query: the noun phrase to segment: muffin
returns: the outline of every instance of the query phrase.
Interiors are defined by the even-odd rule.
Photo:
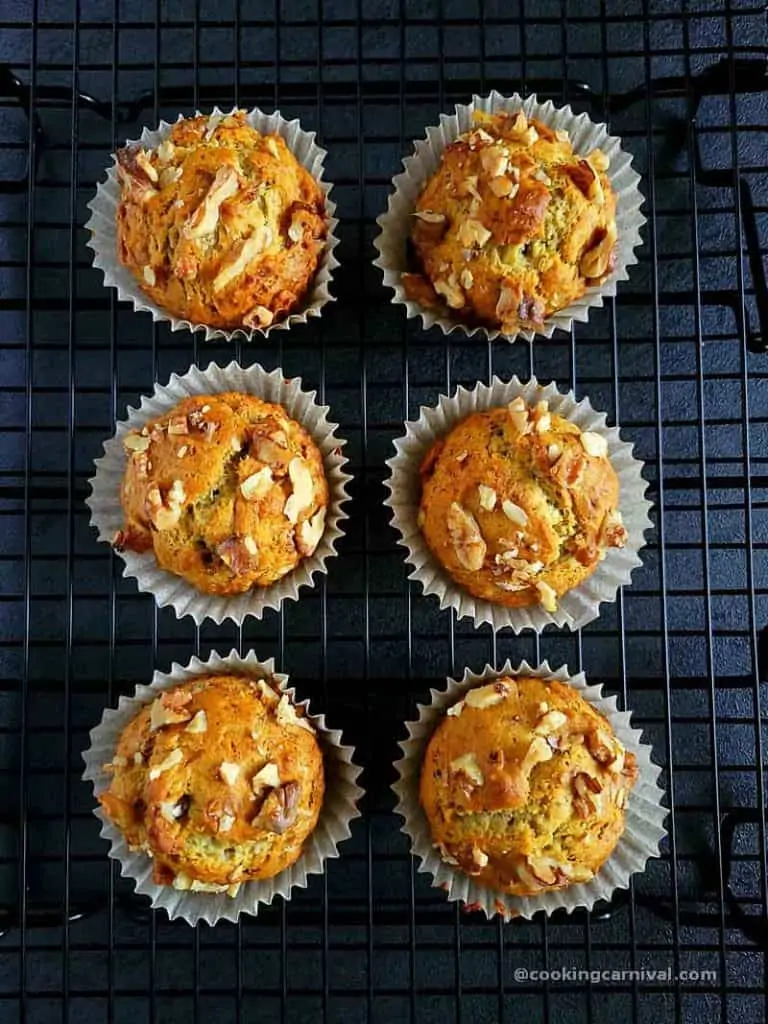
[[[220,329],[263,329],[284,318],[300,304],[316,272],[328,230],[324,194],[312,175],[300,164],[279,134],[262,134],[249,125],[245,111],[227,115],[198,116],[177,121],[166,138],[154,150],[132,143],[117,152],[120,199],[117,212],[117,254],[150,299],[174,317]]]
[[[421,465],[421,492],[418,523],[427,546],[455,582],[475,597],[512,608],[539,604],[548,612],[555,613],[559,597],[589,578],[610,547],[624,547],[627,536],[619,510],[619,481],[607,455],[607,442],[601,434],[581,431],[575,424],[549,411],[546,400],[530,408],[520,396],[505,406],[469,415],[429,449]]]
[[[110,764],[103,767],[111,774],[110,787],[98,796],[104,812],[124,836],[130,849],[145,851],[152,859],[155,883],[184,890],[237,893],[241,882],[272,877],[296,862],[316,824],[324,796],[323,757],[312,725],[297,706],[269,682],[240,675],[215,674],[196,678],[161,693],[152,703],[144,706],[122,731]]]
[[[437,171],[429,178],[416,203],[411,238],[418,272],[402,275],[407,297],[423,306],[436,307],[474,326],[497,328],[506,334],[541,329],[546,318],[582,297],[587,289],[604,281],[615,267],[617,252],[616,199],[607,175],[608,157],[598,148],[582,157],[574,152],[569,136],[519,112],[474,115],[476,125],[445,148]]]
[[[464,699],[450,706],[429,740],[422,764],[419,783],[419,799],[427,819],[434,844],[443,861],[495,891],[512,895],[533,895],[590,880],[613,851],[624,830],[625,806],[638,774],[635,755],[618,742],[608,721],[572,687],[556,680],[520,676],[503,678],[469,690]]]
[[[159,567],[184,578],[201,592],[233,596],[255,587],[267,587],[294,569],[302,559],[314,552],[324,532],[328,490],[321,453],[307,431],[288,416],[283,408],[250,395],[230,392],[189,397],[163,416],[150,421],[140,430],[125,434],[122,441],[128,459],[120,495],[126,522],[113,540],[117,550],[153,551]]]

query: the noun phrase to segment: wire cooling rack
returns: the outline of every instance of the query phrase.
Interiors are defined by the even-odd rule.
[[[327,0],[244,5],[204,0],[6,0],[0,7],[0,770],[0,1020],[10,1022],[332,1022],[751,1021],[763,1020],[768,932],[764,726],[768,649],[768,380],[766,15],[763,4],[665,0]],[[355,744],[366,767],[364,815],[323,878],[243,924],[195,930],[150,913],[108,860],[81,774],[80,751],[105,705],[176,660],[234,646],[276,662]],[[611,903],[586,914],[502,925],[459,910],[417,873],[392,812],[392,761],[414,702],[446,676],[507,658],[570,665],[617,693],[653,742],[671,807],[663,856]],[[383,502],[383,466],[404,419],[463,382],[531,373],[587,396],[621,425],[647,466],[657,526],[632,585],[583,632],[497,637],[450,618],[409,585]],[[87,525],[86,480],[115,419],[173,371],[232,358],[302,376],[340,420],[355,472],[351,521],[326,583],[262,622],[197,629],[140,595]],[[455,103],[493,87],[568,101],[621,136],[643,178],[648,221],[640,264],[614,301],[568,335],[510,346],[425,333],[391,304],[372,262],[376,218],[410,142]],[[118,306],[92,267],[84,233],[85,205],[117,144],[164,117],[235,103],[279,108],[319,133],[341,218],[337,302],[320,320],[254,345],[208,345]],[[660,969],[672,980],[523,980],[520,971]]]

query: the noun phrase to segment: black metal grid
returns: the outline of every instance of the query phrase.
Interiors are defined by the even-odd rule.
[[[395,1021],[763,1020],[768,914],[764,761],[768,598],[768,387],[766,383],[768,202],[765,8],[759,4],[672,0],[417,0],[302,0],[238,6],[231,0],[7,1],[0,8],[0,516],[0,1017],[8,1022]],[[106,858],[78,756],[104,706],[169,662],[233,646],[271,656],[359,747],[368,797],[340,860],[291,900],[241,924],[194,931],[149,913]],[[664,855],[614,901],[590,914],[504,926],[461,911],[416,874],[388,790],[404,718],[443,676],[508,657],[580,667],[620,696],[652,739],[672,806]],[[458,623],[409,586],[383,503],[383,463],[404,419],[460,383],[532,372],[588,397],[621,423],[647,465],[657,527],[632,586],[583,632],[510,637]],[[120,578],[118,561],[94,540],[83,501],[93,458],[126,405],[192,362],[234,358],[303,376],[342,424],[355,472],[351,522],[326,582],[262,623],[194,629]],[[643,177],[648,222],[641,262],[618,298],[568,335],[508,347],[427,334],[390,304],[371,261],[375,223],[402,155],[444,109],[490,87],[539,93],[583,109],[621,135]],[[216,104],[275,106],[319,133],[341,218],[337,302],[319,321],[264,344],[210,345],[119,307],[91,267],[84,235],[85,205],[115,145],[156,120]],[[717,982],[517,983],[513,970],[573,967],[716,970]]]

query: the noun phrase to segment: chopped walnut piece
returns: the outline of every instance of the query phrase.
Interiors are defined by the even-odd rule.
[[[413,212],[413,217],[430,224],[441,224],[445,222],[446,218],[444,214],[430,210],[422,210]]]
[[[592,457],[606,457],[608,452],[607,439],[603,436],[594,432],[587,431],[581,433],[580,440],[585,452]]]
[[[301,513],[312,505],[314,501],[314,483],[308,466],[305,460],[299,457],[293,457],[290,462],[288,468],[289,477],[293,486],[293,491],[285,503],[284,514],[291,524],[296,524]]]
[[[491,179],[489,186],[494,195],[498,198],[506,198],[513,199],[517,194],[519,190],[519,184],[508,177],[504,176]]]
[[[502,176],[506,171],[508,164],[508,156],[500,146],[490,146],[483,149],[480,154],[480,161],[484,170],[492,179]]]
[[[279,768],[276,763],[268,762],[254,775],[251,781],[251,787],[256,795],[260,795],[265,788],[274,788],[280,785],[280,779]]]
[[[607,155],[601,150],[601,149],[597,148],[589,153],[586,159],[595,170],[599,172],[607,171],[610,161]]]
[[[192,713],[186,706],[191,700],[191,693],[180,693],[171,691],[163,694],[154,700],[151,706],[150,717],[150,731],[155,731],[165,726],[188,721],[192,717]]]
[[[280,699],[276,711],[276,720],[278,724],[298,727],[303,728],[308,731],[314,733],[314,728],[311,722],[304,716],[299,715],[295,706],[288,695],[284,693]]]
[[[167,429],[169,435],[186,435],[189,431],[187,417],[184,415],[178,415],[173,417],[169,420]]]
[[[150,266],[144,266],[142,273],[145,282],[148,286],[153,287],[156,282],[156,275],[154,269]]]
[[[528,121],[524,111],[521,110],[516,113],[514,121],[511,124],[509,129],[512,134],[518,135],[527,131],[528,127]]]
[[[508,499],[502,500],[502,509],[506,517],[512,522],[522,527],[528,526],[528,517],[526,513],[520,506]]]
[[[547,712],[540,718],[534,730],[534,734],[546,736],[557,731],[567,722],[567,715],[560,711],[555,709]]]
[[[624,526],[621,514],[619,510],[611,510],[607,515],[601,531],[601,541],[610,547],[624,548],[627,538],[627,532]]]
[[[459,195],[468,195],[478,201],[481,201],[481,196],[477,188],[478,182],[478,175],[469,175],[458,186],[457,191]]]
[[[523,759],[520,764],[520,769],[523,775],[528,775],[531,771],[538,763],[545,762],[551,759],[553,755],[552,749],[543,737],[535,736],[532,741]]]
[[[295,782],[288,782],[273,790],[265,801],[259,813],[252,821],[252,826],[277,834],[283,834],[295,822],[298,812],[299,784]]]
[[[540,579],[535,585],[538,592],[540,602],[543,608],[548,612],[553,613],[557,611],[557,593],[549,584]]]
[[[272,243],[272,229],[265,224],[261,224],[243,241],[235,255],[221,266],[219,272],[213,280],[213,289],[216,293],[224,288],[246,271],[251,262],[264,252]]]
[[[235,168],[230,165],[223,165],[218,168],[217,172],[202,201],[183,228],[183,235],[188,238],[197,239],[213,233],[217,228],[221,205],[236,194],[239,188],[239,177]]]
[[[531,427],[527,405],[522,397],[518,397],[510,402],[508,405],[509,416],[517,432],[522,435],[528,432]]]
[[[487,511],[492,511],[495,507],[497,499],[496,491],[492,488],[483,484],[479,484],[478,487],[479,502],[481,507]]]
[[[453,502],[450,507],[447,516],[447,526],[449,534],[457,559],[463,567],[470,571],[477,571],[482,567],[487,551],[487,547],[475,518],[457,503]]]
[[[526,858],[528,867],[536,880],[545,886],[550,886],[555,884],[557,880],[557,863],[552,858],[544,857],[537,857],[529,855]]]
[[[519,304],[518,291],[504,285],[500,289],[499,297],[497,301],[495,309],[496,315],[501,322],[511,320],[512,316],[516,316]]]
[[[241,482],[240,489],[242,496],[248,501],[256,501],[265,496],[273,485],[273,477],[271,468],[268,466],[264,466]]]
[[[323,535],[325,527],[326,508],[321,508],[312,518],[299,524],[296,530],[296,542],[299,552],[306,557],[313,554]]]
[[[176,479],[167,493],[165,500],[163,500],[159,487],[153,486],[148,489],[146,497],[147,514],[151,522],[157,530],[171,529],[176,526],[180,518],[183,504],[186,499],[186,496],[182,482]]]
[[[243,325],[248,328],[253,329],[270,326],[274,319],[274,314],[267,308],[261,305],[255,305],[243,318]]]
[[[615,263],[615,257],[616,233],[614,228],[609,228],[601,241],[584,253],[581,258],[579,265],[579,271],[586,279],[599,279],[611,272]]]
[[[466,693],[465,702],[467,706],[479,709],[483,709],[499,703],[503,701],[510,691],[508,686],[504,683],[500,681],[499,681],[479,687],[471,689]]]
[[[574,793],[573,802],[574,809],[578,817],[583,819],[596,812],[597,805],[591,794],[599,794],[603,788],[600,780],[584,772],[580,772],[573,777],[572,784]]]
[[[230,787],[235,785],[240,773],[240,766],[236,763],[224,761],[219,765],[219,774],[222,780]]]
[[[160,777],[165,772],[173,768],[182,763],[183,759],[183,753],[179,748],[175,748],[167,755],[165,759],[158,764],[149,769],[149,780],[153,781]]]
[[[194,734],[201,734],[207,732],[207,717],[205,711],[201,709],[197,711],[185,729],[186,732]]]
[[[434,288],[435,292],[442,296],[450,308],[459,309],[465,305],[465,297],[457,284],[455,275],[453,275],[447,280],[438,280],[434,282]]]
[[[146,175],[149,180],[154,183],[158,183],[158,173],[152,164],[148,153],[143,148],[139,148],[135,155],[135,160],[136,164]]]
[[[460,273],[460,284],[463,289],[468,290],[472,288],[474,281],[473,273],[467,267]]]
[[[151,438],[135,434],[127,434],[123,440],[123,446],[126,451],[132,453],[146,452],[149,448],[151,443]]]
[[[479,786],[483,784],[484,780],[484,776],[475,756],[473,753],[467,753],[456,758],[450,762],[450,768],[453,773],[465,775],[472,783]]]
[[[459,866],[459,863],[458,859],[448,852],[447,848],[441,842],[436,842],[432,845],[438,852],[442,861],[452,866]]]
[[[221,560],[236,574],[248,570],[252,567],[254,555],[259,553],[250,551],[243,538],[232,537],[217,545],[216,552]]]
[[[462,221],[458,233],[460,243],[467,248],[471,248],[476,247],[481,248],[489,241],[492,233],[479,221],[472,218]]]
[[[587,749],[598,764],[607,765],[614,761],[616,757],[615,745],[623,751],[621,744],[614,744],[613,739],[602,729],[596,728],[589,731],[584,737],[587,744]]]

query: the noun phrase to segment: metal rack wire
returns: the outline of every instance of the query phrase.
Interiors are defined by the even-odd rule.
[[[764,724],[768,659],[768,398],[764,361],[768,344],[765,6],[692,0],[516,0],[332,0],[288,0],[270,5],[30,0],[0,7],[0,766],[0,1019],[11,1022],[393,1021],[763,1020],[768,930]],[[171,661],[232,646],[270,656],[359,747],[365,762],[366,814],[324,877],[245,924],[194,931],[151,914],[108,862],[80,773],[79,752],[105,704]],[[391,809],[391,762],[413,703],[446,675],[506,658],[568,663],[617,692],[653,740],[671,805],[665,854],[612,903],[591,913],[505,926],[460,911],[417,874]],[[584,632],[507,637],[456,622],[410,588],[383,506],[383,462],[404,419],[458,383],[531,372],[587,395],[621,424],[648,466],[657,528],[632,586]],[[180,623],[119,577],[117,563],[93,541],[83,500],[91,463],[125,406],[189,363],[233,358],[302,376],[329,405],[348,439],[356,480],[347,536],[327,581],[279,614],[238,629]],[[490,88],[534,92],[586,109],[623,138],[643,176],[648,222],[642,260],[617,300],[566,335],[542,343],[491,346],[425,333],[390,305],[371,262],[375,218],[411,141],[455,102]],[[342,221],[336,305],[318,322],[269,344],[218,346],[152,326],[104,291],[84,245],[85,204],[117,143],[165,117],[215,104],[277,106],[320,134]],[[514,971],[565,967],[715,970],[717,981],[519,982]]]

